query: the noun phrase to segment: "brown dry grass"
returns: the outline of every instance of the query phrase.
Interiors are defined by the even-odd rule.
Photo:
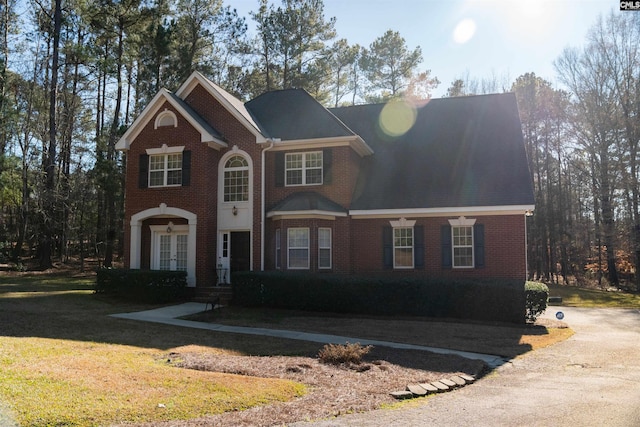
[[[146,426],[173,426],[178,427],[215,426],[276,426],[303,420],[311,420],[332,417],[347,413],[367,411],[395,402],[389,393],[398,390],[404,390],[409,383],[433,381],[459,373],[478,375],[484,368],[484,363],[455,356],[448,356],[409,350],[396,350],[379,347],[374,347],[359,367],[324,364],[314,357],[271,356],[267,357],[212,354],[209,348],[191,346],[175,349],[167,356],[175,366],[193,369],[290,380],[306,384],[309,390],[307,394],[294,400],[256,407],[246,410],[179,422],[142,424]]]

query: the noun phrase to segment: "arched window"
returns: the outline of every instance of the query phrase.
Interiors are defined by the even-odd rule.
[[[239,155],[234,155],[227,160],[224,169],[224,202],[243,202],[249,200],[249,167],[246,159]]]
[[[159,127],[177,127],[177,117],[173,112],[169,110],[165,110],[156,116],[155,125],[155,130]]]

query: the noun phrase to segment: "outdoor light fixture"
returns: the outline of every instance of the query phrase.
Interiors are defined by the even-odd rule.
[[[168,234],[172,232],[173,224],[174,223],[170,222],[169,223],[166,230]]]
[[[236,206],[233,206],[232,211],[232,213],[235,217],[238,213],[238,210]]]

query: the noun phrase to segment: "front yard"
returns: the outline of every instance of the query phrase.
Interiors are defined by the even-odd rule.
[[[145,310],[151,307],[124,303],[92,294],[93,277],[74,277],[70,274],[23,274],[0,272],[0,420],[9,419],[22,426],[167,425],[177,426],[216,425],[277,425],[302,419],[327,417],[346,412],[368,410],[395,402],[388,393],[403,388],[409,383],[435,380],[457,373],[478,374],[484,368],[480,362],[422,352],[374,348],[360,368],[352,369],[322,364],[315,358],[322,345],[308,342],[220,333],[112,318],[108,314]],[[425,319],[343,318],[339,317],[228,308],[214,313],[211,320],[243,325],[305,330],[453,348],[512,356],[566,337],[571,330],[554,328],[435,322]]]

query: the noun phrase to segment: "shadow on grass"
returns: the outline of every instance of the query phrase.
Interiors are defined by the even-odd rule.
[[[166,351],[180,347],[194,345],[221,349],[237,354],[263,356],[298,356],[315,357],[322,345],[312,342],[218,332],[113,318],[110,314],[148,310],[155,306],[128,303],[93,294],[93,279],[36,276],[8,277],[0,276],[0,335],[12,337],[33,337],[125,345]],[[292,316],[282,313],[271,318],[272,322],[261,326],[276,329],[295,329],[304,320],[308,331],[448,348],[514,357],[530,350],[531,346],[519,344],[524,329],[529,333],[545,334],[547,329],[517,325],[512,326],[433,321],[434,320],[331,316]],[[465,372],[476,375],[480,366],[462,357],[430,353],[428,358],[421,351],[378,348],[371,353],[371,358],[377,358],[406,367],[437,372]],[[219,311],[215,313],[213,320],[222,323]],[[242,326],[256,326],[255,323]]]

